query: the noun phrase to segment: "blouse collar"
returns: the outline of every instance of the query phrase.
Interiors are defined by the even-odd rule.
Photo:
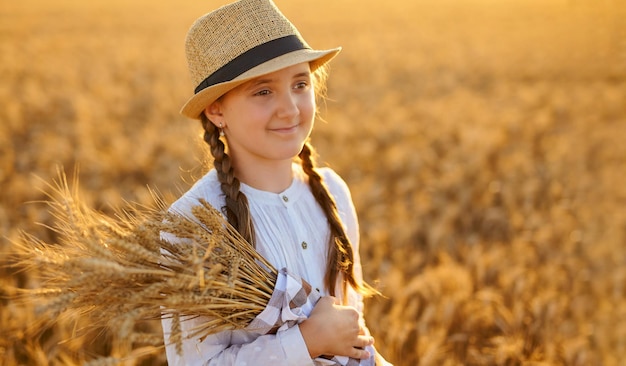
[[[248,200],[254,201],[260,203],[264,203],[274,205],[289,206],[297,201],[303,194],[309,190],[307,182],[308,178],[301,168],[298,164],[292,164],[293,178],[289,187],[283,191],[279,193],[270,192],[257,189],[243,183],[240,186],[240,190],[247,196]]]

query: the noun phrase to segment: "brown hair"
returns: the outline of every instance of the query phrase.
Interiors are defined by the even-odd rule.
[[[303,171],[307,174],[310,188],[313,195],[327,217],[330,228],[330,238],[327,267],[325,275],[325,285],[333,297],[336,293],[336,285],[340,275],[342,280],[342,289],[345,295],[348,284],[364,295],[370,295],[378,293],[368,285],[358,283],[353,272],[353,253],[352,246],[340,219],[335,201],[324,184],[322,178],[317,172],[313,156],[315,152],[311,144],[307,141],[299,155]],[[229,156],[225,151],[225,145],[219,138],[219,129],[202,113],[201,120],[204,131],[204,140],[209,146],[214,159],[214,166],[225,197],[225,205],[222,209],[229,223],[250,243],[255,246],[255,236],[247,198],[240,190],[240,181],[234,176],[234,170]],[[313,73],[313,77],[316,96],[321,97],[325,92],[325,82],[327,74],[325,67],[320,67]]]

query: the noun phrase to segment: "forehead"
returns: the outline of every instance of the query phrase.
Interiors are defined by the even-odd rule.
[[[243,86],[257,83],[261,81],[266,81],[277,80],[283,78],[288,79],[296,77],[300,77],[303,75],[310,75],[310,64],[305,62],[283,68],[273,72],[259,76],[250,80],[242,85]]]

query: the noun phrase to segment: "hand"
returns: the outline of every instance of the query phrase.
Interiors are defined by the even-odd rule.
[[[359,313],[354,307],[338,305],[334,297],[327,296],[320,299],[315,306],[308,319],[300,323],[299,327],[312,358],[318,357],[322,355],[345,356],[356,359],[368,359],[371,355],[364,348],[374,343],[374,338],[366,335],[359,322]]]

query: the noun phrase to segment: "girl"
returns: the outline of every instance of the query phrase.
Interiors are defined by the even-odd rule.
[[[306,320],[295,326],[277,333],[259,336],[243,331],[226,331],[201,339],[184,339],[182,354],[178,355],[173,344],[167,347],[168,362],[172,365],[315,365],[333,364],[321,355],[346,356],[370,365],[379,359],[362,316],[363,307],[362,296],[374,293],[362,280],[358,248],[359,239],[357,219],[348,188],[342,179],[329,168],[315,168],[312,156],[315,152],[308,142],[316,112],[316,94],[323,90],[325,81],[325,65],[339,52],[340,48],[321,51],[311,49],[296,29],[269,0],[241,0],[218,9],[198,19],[189,30],[186,42],[188,64],[195,87],[195,93],[182,108],[181,114],[202,121],[204,137],[214,158],[214,167],[172,206],[172,210],[187,214],[200,198],[221,210],[230,223],[266,258],[277,268],[286,268],[304,279],[324,295]],[[164,336],[167,345],[172,323],[163,318]],[[202,320],[192,319],[181,323],[184,332]]]

